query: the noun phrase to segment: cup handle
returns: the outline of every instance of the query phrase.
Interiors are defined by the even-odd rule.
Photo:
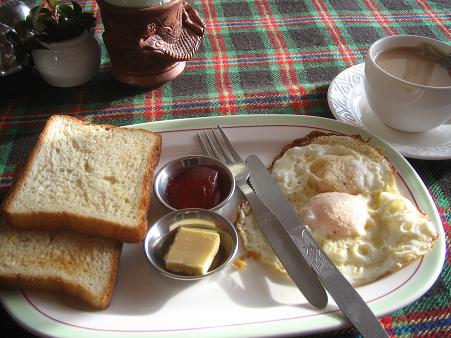
[[[173,61],[185,61],[191,59],[192,57],[199,47],[206,30],[206,26],[199,14],[192,5],[185,1],[182,8],[182,23],[181,34],[172,42],[165,41],[161,36],[157,34],[157,28],[155,24],[152,24],[147,27],[147,31],[144,37],[140,39],[139,44],[140,48],[152,53],[164,56]]]

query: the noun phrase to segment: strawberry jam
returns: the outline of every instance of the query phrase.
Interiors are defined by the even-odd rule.
[[[178,209],[189,208],[197,208],[210,209],[218,205],[221,199],[221,194],[219,182],[219,174],[217,170],[204,166],[200,166],[198,167],[191,167],[189,168],[179,175],[169,180],[166,192],[169,204],[173,207]]]

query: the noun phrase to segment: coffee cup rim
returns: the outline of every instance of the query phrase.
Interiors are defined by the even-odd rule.
[[[376,68],[392,79],[399,81],[404,84],[407,84],[415,87],[424,89],[443,90],[451,90],[451,85],[447,86],[433,86],[423,85],[404,80],[389,73],[382,68],[375,62],[375,56],[382,51],[374,52],[374,49],[378,47],[383,41],[396,40],[404,40],[410,39],[425,42],[429,42],[435,45],[439,45],[446,48],[449,48],[451,54],[451,45],[436,39],[428,37],[417,35],[393,35],[389,36],[383,37],[373,42],[368,49],[366,62],[370,61]],[[384,51],[391,48],[385,48]]]

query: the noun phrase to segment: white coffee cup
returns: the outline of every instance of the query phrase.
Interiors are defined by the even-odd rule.
[[[413,83],[394,76],[381,68],[375,61],[377,55],[387,50],[402,47],[418,47],[426,43],[445,55],[451,54],[451,45],[426,37],[411,35],[396,35],[379,39],[370,46],[365,63],[365,74],[364,85],[367,102],[372,110],[381,121],[390,127],[405,132],[423,132],[437,127],[447,122],[451,117],[451,86],[430,86]],[[448,71],[443,67],[443,71]]]

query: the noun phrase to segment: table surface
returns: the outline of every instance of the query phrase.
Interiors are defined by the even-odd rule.
[[[73,88],[54,88],[45,83],[35,71],[24,93],[0,97],[0,199],[7,193],[16,166],[23,161],[47,119],[54,114],[66,114],[95,123],[106,123],[119,126],[152,121],[224,115],[263,114],[285,114],[308,115],[333,118],[327,103],[327,89],[332,79],[344,69],[363,62],[369,45],[377,39],[388,35],[409,34],[429,36],[449,43],[451,36],[451,2],[447,0],[424,1],[396,0],[318,0],[306,1],[284,0],[276,1],[203,0],[191,2],[205,20],[207,31],[200,49],[188,63],[184,72],[175,80],[155,90],[130,87],[115,81],[111,76],[109,58],[102,39],[102,60],[100,72],[94,79],[85,85]],[[423,296],[412,304],[381,318],[382,323],[392,337],[424,336],[446,337],[451,329],[451,292],[450,263],[448,255],[442,271],[433,287]],[[447,250],[450,245],[450,217],[451,160],[429,161],[408,159],[426,185],[440,213],[446,236]],[[33,337],[14,322],[0,306],[0,319],[4,332],[14,332],[14,337]],[[95,12],[98,19],[97,34],[101,37],[103,27],[100,12],[94,0],[78,1],[88,10]],[[353,328],[318,335],[323,336],[359,336]],[[40,1],[26,1],[30,6]]]

